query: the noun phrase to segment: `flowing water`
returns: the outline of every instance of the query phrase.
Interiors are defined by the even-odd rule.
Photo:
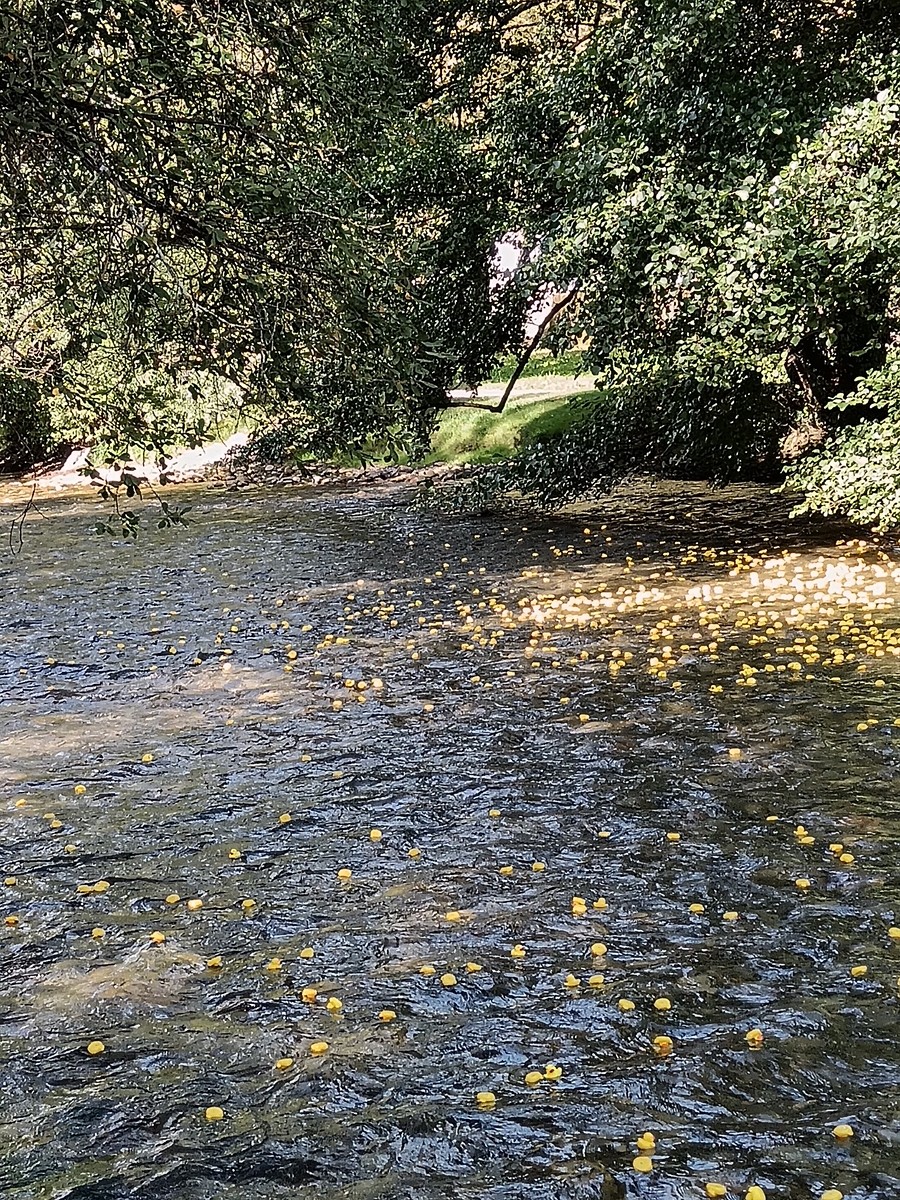
[[[788,521],[785,503],[754,489],[678,488],[636,489],[576,516],[454,522],[411,512],[396,494],[200,495],[188,532],[146,532],[134,546],[91,537],[88,501],[52,498],[27,520],[22,553],[3,562],[0,604],[0,919],[0,1195],[13,1198],[188,1200],[691,1198],[718,1182],[732,1195],[807,1200],[833,1188],[855,1199],[900,1197],[900,803],[896,793],[900,752],[900,559],[843,531]]]

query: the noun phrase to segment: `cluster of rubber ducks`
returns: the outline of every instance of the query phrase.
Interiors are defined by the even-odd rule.
[[[697,586],[674,570],[697,560],[675,540],[670,570],[641,573],[640,563],[628,556],[625,567],[610,580],[602,569],[597,580],[582,567],[574,590],[538,590],[519,605],[516,615],[504,602],[488,600],[487,607],[505,632],[516,624],[530,634],[523,652],[531,674],[569,668],[588,659],[602,664],[614,680],[638,670],[679,691],[685,680],[712,674],[708,692],[721,696],[728,688],[726,670],[735,689],[812,680],[826,674],[832,683],[851,675],[869,676],[872,688],[883,689],[886,681],[878,674],[879,663],[900,656],[900,628],[885,580],[900,584],[897,568],[886,552],[859,540],[841,547],[851,560],[806,559],[788,552],[770,557],[704,554],[709,569],[723,568],[722,582]],[[474,616],[471,605],[461,605],[465,624],[474,634],[461,648],[473,652],[490,643],[488,615]],[[602,641],[595,654],[582,649],[574,658],[553,643],[573,632]],[[861,733],[879,722],[873,719],[855,726]],[[590,544],[592,529],[584,529],[585,543]]]
[[[284,619],[312,603],[309,592],[274,598],[251,617],[228,606],[213,641],[221,670],[233,670],[250,635],[277,672],[321,695],[327,722],[391,696],[391,656],[365,672],[356,662],[358,646],[373,622],[389,632],[391,654],[404,663],[427,663],[432,647],[451,645],[473,665],[468,685],[488,689],[534,684],[557,672],[567,685],[557,698],[567,720],[585,726],[598,714],[583,710],[574,693],[573,671],[600,670],[612,685],[637,676],[675,690],[696,687],[713,696],[730,696],[826,678],[838,683],[852,677],[870,687],[873,703],[885,695],[887,673],[900,653],[900,624],[888,585],[900,587],[900,570],[880,548],[860,541],[840,545],[840,558],[717,552],[676,539],[645,556],[639,541],[623,562],[611,560],[613,537],[603,523],[585,526],[578,543],[551,546],[552,559],[579,559],[576,584],[570,571],[539,566],[522,569],[514,593],[464,555],[454,562],[449,555],[418,581],[375,588],[349,588],[342,594],[340,618],[328,631],[305,619]],[[606,995],[608,945],[598,939],[558,980],[563,993]],[[840,870],[854,871],[859,853],[851,838],[823,837],[800,823],[784,831],[805,853],[814,848]],[[452,989],[487,970],[484,962],[423,962],[414,969],[435,987]],[[511,1080],[511,1092],[538,1095],[564,1078],[563,1066],[536,1062]],[[659,995],[643,1000],[617,996],[617,1012],[664,1018],[678,1009],[671,996]],[[634,1138],[633,1172],[640,1177],[656,1170],[660,1134],[647,1129]],[[302,1002],[337,1019],[344,1013],[344,1000],[307,983],[297,989]],[[211,899],[170,891],[160,897],[167,909],[199,914]],[[607,896],[574,896],[567,903],[572,917],[583,918],[608,910]],[[647,1038],[646,1053],[664,1059],[679,1053],[675,1029]],[[696,900],[685,905],[690,916],[736,925],[744,914],[734,907],[711,913]],[[485,1115],[504,1105],[503,1088],[473,1090],[470,1103]],[[69,839],[74,821],[53,809],[41,813],[51,835]],[[864,735],[878,725],[900,726],[900,718],[888,713],[849,722],[848,729]],[[251,917],[262,902],[250,895],[232,895],[215,902]],[[76,898],[108,897],[111,881],[101,878],[75,884]],[[802,898],[816,894],[815,880],[802,873],[784,881]],[[200,1106],[197,1112],[211,1125],[229,1120],[225,1103]],[[398,1020],[403,1006],[374,1008],[367,1018],[387,1026]],[[96,633],[103,656],[125,650],[111,629]],[[203,954],[204,967],[214,975],[230,964],[212,945]],[[855,1136],[850,1124],[840,1123],[821,1132],[847,1147]],[[742,1034],[748,1051],[765,1047],[766,1029],[754,1026]],[[332,1044],[318,1036],[305,1044],[311,1059],[327,1059]],[[3,919],[8,930],[27,937],[27,917],[10,910]],[[700,1185],[711,1200],[729,1195],[729,1184],[709,1178]],[[300,1064],[295,1050],[272,1059],[273,1071],[289,1072]],[[520,967],[530,955],[527,941],[508,946],[509,962]],[[334,886],[349,889],[358,881],[352,867],[335,870]],[[89,1058],[103,1060],[108,1045],[97,1036],[82,1047]],[[465,926],[471,914],[451,907],[442,914],[447,926]],[[161,949],[173,937],[163,929],[148,928],[142,936]],[[849,980],[870,979],[868,963],[846,963]],[[232,845],[222,864],[239,868],[248,850]],[[427,846],[412,845],[401,849],[412,865],[429,854]],[[755,1183],[741,1189],[745,1200],[773,1200]],[[284,970],[288,959],[275,954],[262,967],[273,976]],[[700,563],[713,582],[697,584],[684,569]],[[531,876],[552,875],[552,864],[536,857],[530,865]],[[165,645],[174,660],[188,650],[186,636]],[[292,811],[274,809],[274,824],[288,827],[296,818]],[[888,944],[900,946],[900,926],[884,925]],[[501,861],[496,872],[507,879],[524,867]],[[744,751],[734,746],[723,752],[728,763],[741,764]],[[103,943],[108,931],[99,923],[88,930],[91,941]],[[11,870],[3,882],[13,896],[22,878]],[[205,667],[210,657],[185,655],[185,667]],[[374,826],[367,835],[372,846],[384,843],[386,833]],[[439,698],[420,703],[426,717],[441,707]],[[72,791],[78,801],[89,795],[89,784],[78,782]],[[838,1188],[827,1188],[817,1200],[843,1200]],[[664,837],[675,851],[683,834],[673,828]],[[296,953],[304,964],[316,957],[312,944]],[[169,632],[154,626],[149,636],[165,644]],[[136,761],[151,768],[157,755],[147,750]],[[61,850],[73,855],[82,843],[66,839]],[[487,819],[502,821],[502,810],[491,808]],[[611,841],[610,830],[598,830],[599,840]]]
[[[632,1168],[638,1176],[653,1172],[658,1135],[648,1129],[636,1137]],[[528,1090],[561,1081],[564,1069],[554,1062],[525,1071],[520,1082]],[[330,1016],[340,1016],[345,1004],[337,995],[322,996],[316,988],[309,985],[300,988],[300,999],[309,1006],[321,1005]],[[586,980],[587,988],[602,991],[607,978],[595,968],[602,965],[609,951],[606,942],[594,941],[587,950],[593,968]],[[608,911],[609,901],[604,895],[591,899],[572,895],[569,908],[575,918]],[[417,970],[423,979],[435,979],[444,988],[453,989],[460,983],[457,974],[426,961]],[[202,897],[183,898],[173,891],[163,897],[164,904],[172,910],[183,903],[187,912],[198,913],[205,907]],[[482,1113],[492,1113],[503,1099],[494,1091],[483,1089],[475,1091],[472,1102]],[[75,889],[77,897],[106,896],[111,886],[107,879],[78,883]],[[649,1042],[654,1053],[664,1059],[676,1050],[675,1037],[658,1033]],[[702,1185],[709,1200],[719,1200],[729,1194],[726,1183],[709,1179]],[[759,1050],[765,1045],[765,1032],[756,1026],[745,1032],[744,1040],[749,1050]],[[202,1110],[205,1122],[224,1122],[229,1114],[222,1104],[209,1104]],[[830,842],[827,850],[848,868],[856,860],[843,843]],[[829,1131],[836,1142],[847,1144],[855,1136],[852,1126],[840,1122]],[[673,1011],[673,1001],[667,996],[656,996],[649,1005],[658,1017]],[[449,926],[464,925],[473,914],[450,908],[442,916]],[[331,1046],[327,1040],[318,1038],[309,1042],[308,1052],[312,1059],[325,1057]],[[103,1040],[94,1037],[83,1048],[89,1058],[100,1058],[108,1049]],[[797,844],[808,847],[817,841],[804,825],[797,825],[792,832]],[[294,1054],[278,1056],[272,1064],[276,1072],[288,1072],[297,1064]],[[569,971],[561,981],[562,988],[572,992],[585,986],[583,978]],[[353,869],[344,866],[336,871],[335,886],[347,888],[353,883]],[[768,1200],[763,1188],[753,1183],[744,1191],[744,1200]],[[154,928],[145,935],[150,944],[161,947],[168,941],[165,932]],[[51,832],[57,832],[66,824],[52,811],[42,814]],[[214,973],[226,965],[221,953],[206,957],[205,968]],[[517,943],[509,948],[510,959],[517,963],[527,957],[528,947]],[[275,955],[263,965],[271,975],[282,971],[286,961]],[[398,1011],[385,1007],[375,1014],[381,1024],[397,1021]],[[621,1013],[634,1013],[638,1006],[634,1000],[620,996],[616,1006]],[[852,980],[864,978],[869,970],[865,964],[853,964],[848,971]],[[225,856],[230,864],[241,863],[245,851],[234,845]],[[242,912],[249,915],[258,907],[255,899],[246,896],[238,902]],[[304,963],[316,958],[315,946],[301,947],[297,957]],[[840,1189],[830,1188],[823,1191],[818,1200],[844,1200]],[[463,965],[467,975],[476,975],[484,970],[483,964],[470,960]],[[900,944],[900,926],[889,926],[885,934],[890,943]],[[384,839],[384,831],[373,827],[368,834],[369,843],[380,845]],[[723,923],[739,922],[741,913],[725,909],[720,915]],[[274,820],[282,827],[295,819],[290,811],[281,811]],[[549,864],[536,859],[531,865],[531,874],[542,875]],[[706,914],[706,906],[696,902],[687,907],[692,917]],[[6,888],[17,889],[20,879],[11,874],[3,880]],[[673,846],[681,841],[681,832],[671,830],[665,840]],[[811,888],[810,881],[799,877],[794,884],[804,894]],[[412,846],[406,853],[411,862],[421,858],[423,850]],[[739,762],[742,752],[734,746],[725,753],[728,759]],[[9,928],[19,927],[18,914],[8,914],[4,921]],[[502,810],[493,807],[486,815],[491,822],[503,818]],[[92,940],[106,937],[105,929],[96,925],[90,932]],[[75,797],[83,798],[88,790],[83,783],[74,787]],[[147,751],[139,761],[150,766],[155,757]],[[505,864],[497,869],[505,876],[512,874],[514,867]],[[600,830],[597,837],[608,842],[610,831]],[[28,808],[27,800],[15,800],[15,808]],[[766,823],[777,823],[778,816],[769,816]]]
[[[268,633],[287,635],[264,646],[262,652],[278,658],[286,675],[302,671],[310,689],[324,690],[335,713],[380,696],[385,680],[308,668],[310,659],[339,654],[358,639],[371,620],[381,623],[411,662],[426,662],[433,643],[459,634],[458,651],[480,662],[469,683],[487,689],[553,679],[553,673],[600,666],[613,682],[638,672],[676,691],[699,681],[713,697],[746,689],[770,689],[825,678],[836,684],[854,676],[877,692],[885,687],[882,666],[900,655],[900,622],[895,622],[891,586],[900,586],[900,574],[888,552],[861,539],[836,544],[841,556],[810,559],[789,551],[762,555],[704,549],[675,538],[649,555],[625,554],[623,566],[605,550],[589,560],[590,548],[614,542],[606,525],[584,527],[580,545],[551,546],[554,557],[579,556],[577,583],[572,587],[571,574],[529,567],[520,573],[518,596],[484,578],[487,568],[470,565],[470,555],[444,559],[414,587],[398,586],[345,592],[340,630],[320,634],[310,622],[269,621]],[[708,572],[721,572],[721,582],[698,584],[680,570],[700,561]],[[239,620],[216,636],[225,658],[235,653],[227,638],[249,632]],[[900,726],[900,716],[857,720],[851,727],[863,734],[880,724]],[[562,693],[558,701],[576,721],[587,722],[593,714],[573,710],[573,697]],[[301,592],[275,602],[307,605],[310,594]],[[467,584],[455,582],[463,567]],[[451,598],[440,587],[450,580]],[[425,701],[424,711],[434,711],[434,702]]]
[[[447,557],[412,585],[351,589],[344,594],[339,628],[323,631],[317,623],[284,619],[283,608],[304,610],[311,600],[309,591],[278,597],[253,615],[222,608],[227,624],[213,636],[214,655],[226,669],[238,664],[247,638],[263,636],[262,654],[274,657],[286,675],[301,673],[303,685],[324,693],[334,713],[379,697],[385,686],[383,678],[310,667],[317,658],[343,658],[371,620],[380,623],[411,662],[425,662],[433,641],[459,635],[458,651],[481,662],[469,683],[490,690],[599,664],[613,682],[638,672],[676,691],[700,681],[716,697],[737,689],[770,689],[825,677],[835,684],[854,676],[878,691],[886,686],[881,667],[900,656],[900,621],[895,621],[893,591],[900,583],[896,561],[877,543],[859,539],[836,542],[835,555],[811,558],[789,551],[761,554],[705,548],[676,537],[645,554],[639,539],[630,551],[613,553],[614,539],[605,523],[584,527],[579,543],[549,546],[553,559],[579,558],[576,584],[570,572],[543,566],[520,571],[517,596],[487,577],[488,568],[474,565],[473,556]],[[161,647],[172,657],[190,652],[186,634],[168,643],[166,628],[153,625],[142,653]],[[100,655],[131,650],[109,628],[96,632]],[[863,734],[882,723],[900,726],[900,716],[854,722],[852,728]],[[695,583],[688,572],[698,563],[719,582]],[[186,664],[203,667],[209,655],[195,655]],[[563,693],[558,702],[570,711],[574,698]],[[587,722],[592,714],[571,712],[573,719]],[[430,699],[422,705],[427,713],[436,707]],[[524,525],[520,539],[534,531]]]

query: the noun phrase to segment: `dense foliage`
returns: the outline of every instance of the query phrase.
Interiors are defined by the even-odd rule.
[[[776,471],[782,458],[800,455],[787,474],[812,506],[892,525],[900,508],[893,458],[898,376],[892,365],[900,262],[900,8],[867,0],[533,0],[349,0],[164,3],[160,0],[94,0],[78,7],[53,0],[27,0],[0,16],[0,266],[5,286],[0,302],[3,452],[8,462],[25,462],[55,438],[157,448],[204,437],[211,414],[252,418],[280,445],[326,453],[379,445],[418,452],[455,383],[484,379],[521,346],[528,305],[549,286],[579,290],[552,332],[554,349],[578,342],[601,397],[558,437],[541,439],[482,484],[485,494],[518,489],[552,502],[643,469],[724,479]],[[494,244],[514,229],[523,247],[521,267],[502,282],[490,276]]]
[[[479,120],[461,118],[460,95],[475,102],[485,40],[499,36],[501,4],[456,13],[431,0],[407,0],[399,17],[392,0],[163,3],[159,0],[93,0],[78,6],[53,0],[26,0],[0,15],[0,269],[4,281],[0,367],[6,379],[35,382],[61,436],[154,447],[204,434],[189,414],[230,399],[268,423],[287,424],[319,450],[351,446],[374,432],[421,443],[451,381],[480,378],[520,326],[526,299],[514,282],[488,293],[488,274],[495,229],[506,223],[490,147],[476,139]]]
[[[586,421],[563,434],[556,445],[533,445],[495,482],[554,500],[641,468],[726,478],[769,469],[781,453],[822,444],[789,478],[809,492],[810,504],[864,514],[858,498],[842,491],[848,454],[864,491],[867,468],[859,467],[860,445],[877,458],[892,440],[880,425],[898,399],[895,374],[882,372],[896,326],[896,288],[900,266],[900,148],[897,135],[900,11],[891,6],[795,0],[635,0],[601,21],[582,54],[523,76],[510,110],[504,145],[536,182],[528,227],[542,237],[541,269],[555,278],[583,280],[573,327],[591,338],[591,359],[605,399]],[[890,462],[874,468],[879,495],[890,489]]]

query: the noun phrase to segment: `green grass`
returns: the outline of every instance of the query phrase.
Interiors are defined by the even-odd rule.
[[[446,463],[451,465],[496,462],[512,456],[522,445],[539,436],[562,432],[578,418],[578,412],[570,402],[597,398],[598,394],[594,389],[579,390],[584,378],[529,379],[521,382],[522,394],[513,397],[502,413],[494,413],[477,408],[455,408],[443,412],[433,433],[430,452],[418,464]],[[357,454],[335,455],[329,460],[332,465],[354,467],[366,463],[371,465],[408,464],[409,460],[405,453],[392,455],[383,441],[373,439]],[[476,403],[496,405],[502,393],[503,385],[483,384],[484,394]],[[318,456],[311,454],[306,456],[295,456],[296,461],[319,462]]]
[[[509,457],[522,444],[540,435],[558,433],[570,426],[577,415],[569,401],[595,394],[591,390],[582,393],[536,398],[524,397],[510,401],[503,413],[497,414],[466,408],[452,409],[443,415],[433,436],[432,451],[425,462],[445,462],[453,464],[490,462]]]
[[[571,376],[585,372],[584,354],[577,350],[568,350],[556,355],[547,350],[539,349],[532,354],[520,377],[527,378],[554,376]],[[489,378],[496,382],[507,381],[511,376],[518,363],[518,356],[508,354],[496,365]]]

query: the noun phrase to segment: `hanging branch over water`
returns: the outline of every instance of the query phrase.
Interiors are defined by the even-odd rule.
[[[8,544],[9,552],[13,555],[18,555],[21,551],[24,543],[23,530],[24,524],[29,512],[35,507],[34,502],[37,486],[37,480],[33,481],[31,493],[21,513],[11,523],[8,538]]]

